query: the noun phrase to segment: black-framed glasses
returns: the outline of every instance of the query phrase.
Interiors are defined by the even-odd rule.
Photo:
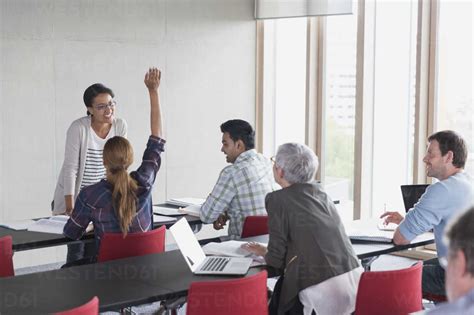
[[[111,109],[113,109],[117,104],[117,103],[114,99],[107,104],[104,103],[102,104],[95,105],[94,108],[99,111],[104,111],[107,107]]]

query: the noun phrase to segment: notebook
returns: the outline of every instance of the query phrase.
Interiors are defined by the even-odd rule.
[[[247,272],[252,262],[252,258],[240,257],[228,257],[218,256],[206,257],[204,252],[192,231],[186,219],[183,218],[179,220],[169,229],[177,244],[179,249],[190,269],[194,274],[207,275],[245,275]]]
[[[356,231],[358,230],[347,231],[347,233],[351,241],[360,241],[369,242],[382,243],[386,243],[388,244],[393,242],[393,231],[385,231],[377,229],[378,230],[364,231]]]
[[[48,233],[57,234],[63,234],[64,227],[69,219],[69,216],[65,215],[58,215],[47,218],[40,219],[36,221],[27,228],[28,231]],[[89,232],[93,230],[93,226],[91,222],[86,229],[86,232]]]
[[[429,185],[427,184],[420,184],[418,185],[401,185],[402,199],[403,197],[404,206],[407,213],[417,202],[424,193],[426,189]]]
[[[167,205],[168,204],[177,206],[182,207],[186,207],[192,205],[202,205],[205,201],[205,199],[188,197],[183,197],[185,198],[173,198],[166,200]]]
[[[185,214],[183,213],[178,211],[178,209],[176,208],[163,207],[154,205],[153,208],[154,215],[155,214],[167,216],[181,216]]]
[[[190,205],[184,208],[179,208],[178,210],[181,214],[185,214],[197,217],[200,217],[200,213],[201,205]]]
[[[356,220],[351,222],[347,222],[345,225],[346,233],[352,241],[374,242],[379,243],[392,243],[394,231],[380,230],[377,226],[377,220]]]

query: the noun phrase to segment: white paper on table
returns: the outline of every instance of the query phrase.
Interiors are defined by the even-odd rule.
[[[66,221],[59,220],[55,220],[50,218],[48,219],[42,219],[38,220],[28,228],[28,231],[40,232],[58,234],[62,234]]]
[[[228,256],[229,257],[248,257],[252,255],[251,253],[240,247],[248,242],[243,241],[238,241],[232,240],[230,241],[222,242],[218,243],[216,242],[212,242],[207,244],[202,247],[206,255]]]
[[[397,224],[393,223],[389,223],[385,225],[383,221],[381,221],[378,225],[378,229],[384,231],[395,231],[398,226]]]
[[[165,216],[154,214],[153,217],[153,221],[156,223],[167,222],[174,221],[178,220],[174,217]]]
[[[180,216],[185,215],[177,209],[173,208],[163,207],[157,206],[153,206],[153,211],[155,214],[167,216]]]
[[[172,198],[166,201],[167,204],[170,204],[182,207],[186,207],[192,205],[202,205],[205,201],[205,199],[199,198],[188,197],[184,197],[182,198]]]
[[[27,220],[21,220],[6,222],[0,223],[0,227],[3,227],[8,228],[14,230],[24,230],[28,229],[28,227],[35,223],[35,221],[30,219],[25,219]]]
[[[180,208],[177,210],[183,214],[187,214],[193,216],[200,217],[200,213],[201,205],[191,205],[184,208]]]
[[[63,234],[64,227],[69,219],[69,216],[65,215],[58,215],[47,218],[40,219],[36,221],[28,227],[28,231],[48,233],[57,234]],[[93,230],[93,225],[91,221],[86,229],[86,233]]]

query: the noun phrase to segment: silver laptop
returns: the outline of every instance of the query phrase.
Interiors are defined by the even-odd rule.
[[[169,228],[181,252],[189,267],[194,274],[200,274],[205,275],[209,274],[218,275],[242,275],[246,274],[252,261],[251,258],[230,257],[212,256],[206,257],[204,252],[199,244],[186,219],[182,218]]]

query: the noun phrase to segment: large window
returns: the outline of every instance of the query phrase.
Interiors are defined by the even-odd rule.
[[[318,17],[300,18],[265,21],[265,39],[263,123],[264,127],[263,151],[273,155],[278,144],[289,141],[307,142],[321,158],[321,179],[330,197],[341,201],[341,216],[378,217],[383,210],[404,210],[400,185],[425,182],[421,158],[426,145],[425,137],[431,132],[446,129],[456,130],[466,139],[470,153],[466,169],[474,174],[474,112],[472,88],[473,51],[472,2],[441,0],[433,1],[416,0],[396,1],[374,0],[354,2],[352,15]]]
[[[265,79],[264,118],[264,132],[265,136],[264,155],[274,155],[279,145],[288,142],[295,142],[304,143],[305,137],[305,103],[306,55],[306,40],[307,18],[291,18],[265,21],[265,40],[264,44],[265,58],[264,75]]]
[[[372,212],[367,216],[379,216],[384,209],[396,210],[404,209],[399,185],[412,183],[412,177],[414,129],[416,66],[417,1],[379,1],[376,3],[375,16],[374,56],[373,113]]]
[[[326,135],[325,144],[325,168],[323,181],[327,192],[332,198],[340,201],[341,213],[352,217],[353,208],[354,166],[355,109],[356,97],[357,23],[357,10],[353,15],[341,16],[331,16],[326,18],[326,31],[325,35],[326,41],[325,49],[324,70],[325,75],[324,84],[325,126]]]
[[[474,113],[473,82],[473,49],[472,1],[441,1],[439,11],[439,26],[437,50],[438,54],[437,71],[437,130],[451,129],[460,133],[467,142],[469,151],[466,169],[470,174],[474,176],[474,131],[473,127]]]

